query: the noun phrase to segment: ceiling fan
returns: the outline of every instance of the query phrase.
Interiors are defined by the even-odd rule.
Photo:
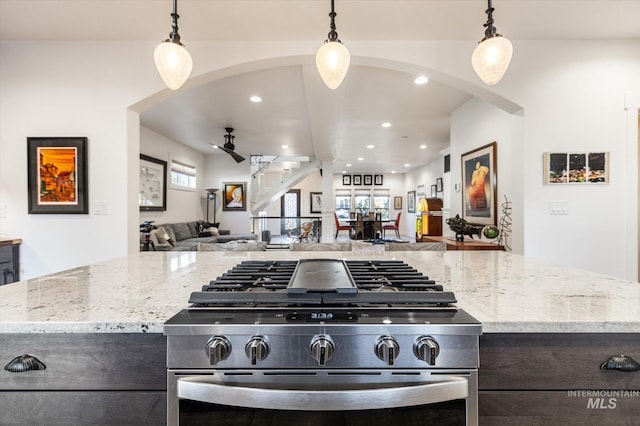
[[[224,135],[225,141],[223,147],[215,144],[211,144],[216,148],[220,149],[227,153],[238,163],[239,163],[245,160],[244,157],[235,152],[235,146],[233,142],[235,137],[232,133],[234,129],[230,127],[226,127],[225,130],[228,134]]]

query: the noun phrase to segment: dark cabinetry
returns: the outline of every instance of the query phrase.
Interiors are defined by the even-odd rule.
[[[19,249],[21,240],[11,239],[0,239],[0,285],[2,285],[14,282],[19,281]]]
[[[625,354],[635,359],[640,360],[640,335],[636,333],[528,333],[482,334],[480,342],[479,396],[480,425],[605,425],[640,424],[640,372],[606,371],[599,366],[613,355]]]

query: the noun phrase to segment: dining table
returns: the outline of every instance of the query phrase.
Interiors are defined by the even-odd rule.
[[[364,225],[364,234],[361,238],[357,238],[357,236],[352,234],[352,239],[368,239],[382,238],[381,234],[378,238],[375,234],[374,229],[374,224],[376,221],[376,219],[372,217],[367,216],[362,218]],[[339,219],[340,222],[348,223],[354,230],[357,220],[356,218],[350,218],[348,219]],[[390,223],[396,221],[389,219],[380,219],[381,224]]]

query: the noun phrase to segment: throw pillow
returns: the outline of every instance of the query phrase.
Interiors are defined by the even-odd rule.
[[[209,230],[211,236],[219,236],[219,232],[218,228],[212,227],[210,227]]]

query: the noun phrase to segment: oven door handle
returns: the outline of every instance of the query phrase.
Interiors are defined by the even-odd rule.
[[[190,376],[177,379],[177,398],[229,406],[264,409],[311,411],[334,411],[383,409],[430,404],[468,398],[468,383],[466,378],[451,376],[441,376],[437,380],[419,384],[404,384],[398,387],[391,387],[333,390],[310,390],[248,387],[221,384],[212,382],[210,376]]]

